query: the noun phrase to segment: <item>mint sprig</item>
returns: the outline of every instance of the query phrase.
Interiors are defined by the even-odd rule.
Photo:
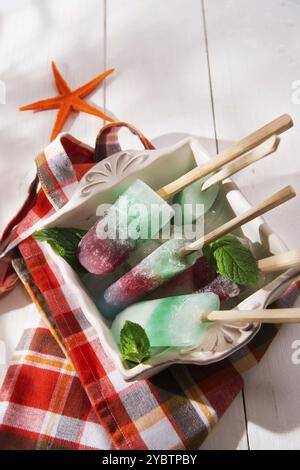
[[[216,272],[224,277],[233,281],[240,285],[249,286],[256,284],[258,280],[259,272],[256,261],[250,250],[242,244],[238,238],[231,234],[221,237],[213,242],[203,247],[203,253],[210,265],[214,268]]]
[[[131,363],[138,364],[144,361],[150,357],[150,343],[145,331],[139,324],[126,320],[124,325],[120,333],[120,348],[122,355],[123,359]]]
[[[85,269],[82,267],[77,258],[77,251],[79,243],[87,231],[82,229],[72,228],[65,228],[56,227],[52,228],[48,228],[44,229],[38,231],[33,234],[33,238],[39,241],[44,241],[48,243],[52,247],[55,252],[66,260],[76,272],[80,273],[85,272]]]

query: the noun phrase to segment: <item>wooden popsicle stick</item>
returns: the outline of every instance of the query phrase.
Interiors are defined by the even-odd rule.
[[[201,249],[203,245],[207,244],[247,223],[255,218],[260,216],[296,196],[294,189],[289,185],[278,192],[269,197],[259,204],[240,215],[232,219],[226,223],[192,243],[179,250],[179,255],[184,256],[193,251]]]
[[[260,271],[265,272],[269,272],[284,271],[282,270],[298,267],[300,267],[300,249],[296,249],[272,256],[257,261],[257,265]]]
[[[201,191],[204,191],[216,184],[235,174],[241,170],[254,163],[275,152],[279,146],[280,140],[279,136],[274,135],[261,144],[253,150],[249,152],[224,168],[206,180],[202,186]]]
[[[204,322],[231,323],[279,323],[300,323],[300,308],[286,308],[284,309],[239,310],[234,310],[212,311],[201,314],[201,321]]]
[[[245,153],[253,149],[275,134],[277,135],[284,132],[293,126],[293,120],[288,114],[284,114],[236,143],[230,146],[211,159],[206,163],[193,169],[176,180],[157,191],[158,195],[164,199],[168,199],[176,194],[195,181],[216,171],[226,164],[239,157]]]

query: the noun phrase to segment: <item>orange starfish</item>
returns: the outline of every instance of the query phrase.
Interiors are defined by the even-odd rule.
[[[71,111],[79,112],[83,112],[97,116],[107,121],[112,121],[114,120],[95,107],[89,104],[83,99],[88,95],[110,74],[115,70],[113,69],[108,70],[93,79],[75,90],[72,90],[62,76],[57,68],[55,63],[52,61],[52,68],[57,88],[60,94],[52,98],[47,99],[35,102],[20,108],[21,111],[30,110],[40,110],[59,109],[51,137],[51,141],[55,139],[55,138],[62,129]]]

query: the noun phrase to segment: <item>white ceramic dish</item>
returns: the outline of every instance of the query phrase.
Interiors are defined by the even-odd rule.
[[[55,214],[44,220],[40,228],[52,226],[72,226],[89,228],[96,219],[96,210],[99,204],[113,202],[120,191],[126,189],[135,178],[141,178],[154,189],[158,189],[210,158],[207,152],[195,138],[187,138],[173,146],[159,150],[138,152],[134,151],[116,154],[100,162],[82,178],[76,192],[69,202]],[[63,259],[55,254],[51,248],[47,247],[49,254],[60,269],[68,286],[73,290],[85,316],[95,329],[105,351],[114,361],[123,378],[128,381],[149,377],[174,363],[186,363],[204,365],[221,360],[248,343],[259,330],[259,325],[249,324],[240,326],[215,324],[209,328],[205,339],[200,348],[187,351],[170,349],[131,369],[127,369],[122,362],[119,351],[111,335],[109,326],[99,312],[93,301],[77,275]],[[261,288],[238,305],[244,309],[263,308],[276,298],[285,287],[300,271],[290,270],[277,278],[262,289]],[[275,254],[286,250],[285,244],[268,227],[261,217],[243,226],[243,233],[252,242],[263,246],[270,252]],[[231,181],[223,182],[226,187],[226,197],[234,213],[239,214],[250,208],[249,203]]]

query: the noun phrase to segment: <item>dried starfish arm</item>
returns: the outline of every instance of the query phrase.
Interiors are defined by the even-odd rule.
[[[32,110],[39,110],[56,109],[60,106],[61,102],[61,96],[59,96],[52,98],[38,101],[19,108],[21,111]]]
[[[88,114],[94,115],[111,122],[114,120],[100,110],[77,97],[72,100],[72,108],[76,111],[80,111],[84,112]]]
[[[69,103],[65,103],[63,104],[62,104],[58,112],[51,136],[51,140],[54,140],[59,133],[60,131],[63,127],[68,117],[70,109],[70,105]]]
[[[57,88],[61,95],[63,95],[70,94],[72,91],[65,80],[60,73],[56,66],[55,62],[53,60],[52,62],[52,68]]]
[[[90,81],[80,87],[73,92],[75,94],[81,98],[84,98],[94,90],[104,79],[114,71],[114,69],[110,69],[105,72],[99,75]]]
[[[77,112],[81,111],[101,118],[102,119],[108,121],[113,121],[113,119],[95,107],[85,102],[84,98],[89,94],[110,74],[115,70],[113,69],[109,69],[83,85],[74,90],[71,89],[59,71],[54,62],[52,62],[52,69],[55,80],[55,83],[60,95],[44,100],[42,100],[20,107],[20,111],[31,110],[42,110],[59,109],[51,137],[51,141],[58,135],[67,119],[68,115],[72,110]]]

